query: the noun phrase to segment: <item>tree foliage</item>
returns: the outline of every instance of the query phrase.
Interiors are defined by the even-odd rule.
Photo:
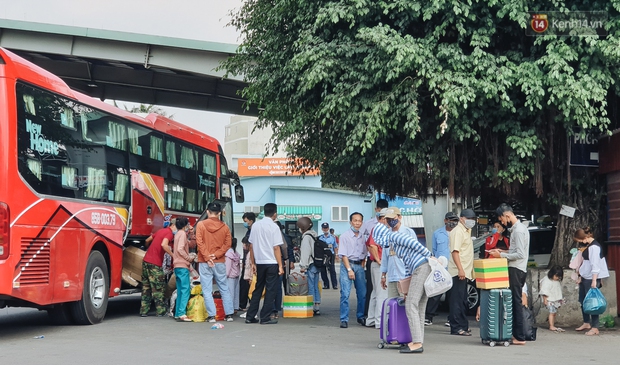
[[[620,28],[620,1],[430,0],[346,0],[342,1],[308,0],[247,0],[233,16],[232,24],[242,32],[241,50],[222,65],[230,74],[242,74],[250,84],[243,92],[249,103],[261,108],[258,126],[270,126],[274,132],[271,149],[284,142],[291,157],[305,159],[308,168],[320,168],[324,181],[364,190],[370,185],[389,194],[426,194],[447,188],[452,196],[471,197],[486,193],[505,197],[532,196],[556,206],[567,201],[575,201],[567,160],[568,137],[581,133],[605,134],[613,127],[609,114],[619,92]],[[558,11],[591,10],[608,11],[607,36],[526,36],[525,30],[531,25],[529,12],[541,9]],[[582,172],[578,179],[595,179],[590,172]]]

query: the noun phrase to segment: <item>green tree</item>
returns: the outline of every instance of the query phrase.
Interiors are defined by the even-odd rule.
[[[305,159],[307,168],[320,168],[324,181],[363,191],[370,185],[389,194],[426,194],[447,188],[452,196],[467,198],[483,195],[499,201],[517,198],[529,212],[558,211],[561,204],[577,206],[579,212],[591,212],[568,222],[559,217],[560,228],[552,261],[565,264],[572,240],[567,240],[577,224],[593,223],[599,212],[601,191],[599,179],[592,170],[568,168],[568,137],[584,133],[605,134],[613,127],[608,112],[617,103],[618,85],[620,1],[408,0],[354,0],[336,1],[314,0],[247,0],[233,16],[232,24],[242,32],[240,51],[222,65],[231,74],[243,75],[250,85],[243,92],[249,103],[260,107],[258,127],[270,126],[274,130],[273,149],[284,142],[291,157]],[[525,36],[530,23],[529,10],[607,10],[607,36]]]

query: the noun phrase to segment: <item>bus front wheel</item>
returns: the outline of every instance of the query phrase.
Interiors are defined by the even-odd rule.
[[[92,251],[89,257],[86,268],[84,280],[82,298],[78,301],[71,304],[71,308],[72,316],[76,324],[80,324],[84,325],[100,323],[103,319],[107,309],[109,289],[109,277],[106,262],[102,254],[98,251]]]

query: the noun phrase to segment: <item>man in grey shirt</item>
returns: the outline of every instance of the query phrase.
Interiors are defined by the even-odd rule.
[[[497,258],[502,257],[508,260],[509,283],[512,294],[513,308],[513,344],[521,345],[525,345],[525,335],[523,332],[523,312],[521,309],[522,303],[521,299],[522,295],[522,289],[525,283],[527,272],[527,266],[529,254],[530,236],[527,227],[518,220],[510,206],[506,204],[502,204],[497,208],[496,213],[500,222],[509,228],[510,234],[510,247],[508,251],[498,249],[494,249],[489,252],[491,257]]]

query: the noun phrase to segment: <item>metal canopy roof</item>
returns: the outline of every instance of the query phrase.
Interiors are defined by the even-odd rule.
[[[0,46],[8,49],[60,77],[72,88],[86,94],[103,100],[107,99],[124,100],[133,102],[236,114],[257,115],[257,109],[244,110],[245,100],[239,96],[239,91],[247,84],[238,79],[223,79],[224,71],[215,71],[220,62],[235,52],[237,45],[93,29],[0,19]]]

